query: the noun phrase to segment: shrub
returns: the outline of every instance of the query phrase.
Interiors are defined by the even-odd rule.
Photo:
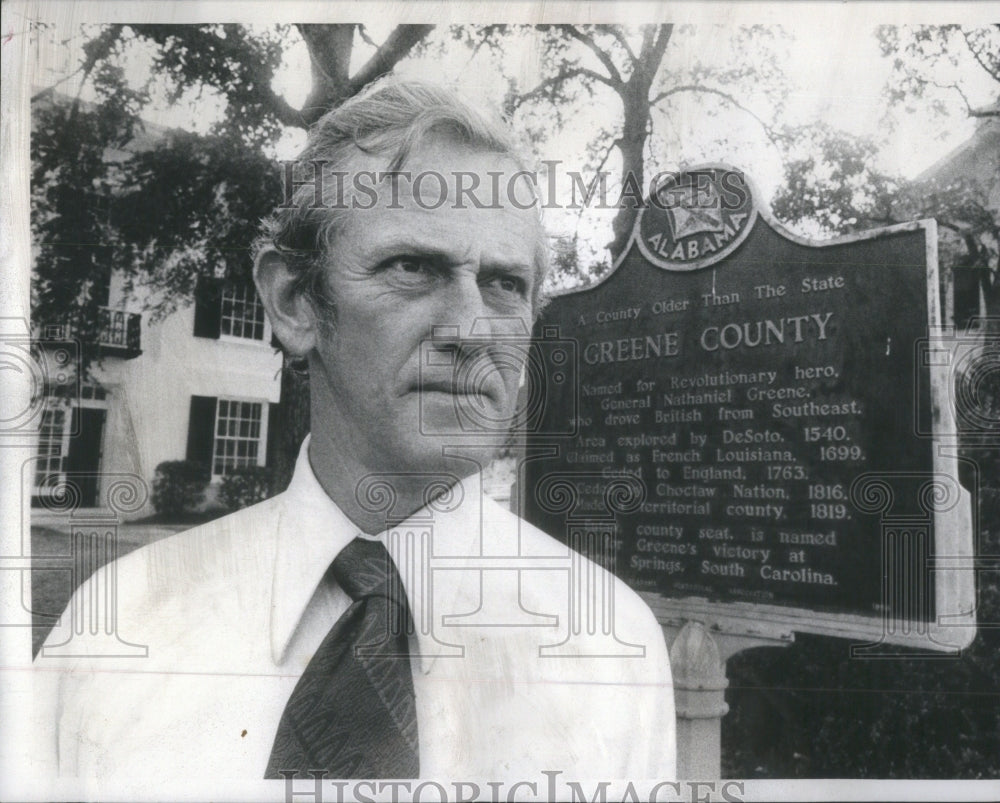
[[[152,488],[152,502],[158,513],[169,515],[181,515],[194,509],[204,501],[204,492],[211,476],[207,467],[199,463],[183,460],[162,462],[157,466]]]
[[[237,468],[223,477],[219,493],[219,498],[225,506],[232,510],[241,509],[265,500],[270,496],[273,483],[272,471],[268,468],[257,466],[245,466]]]

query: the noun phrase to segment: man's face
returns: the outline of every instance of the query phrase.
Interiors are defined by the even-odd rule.
[[[339,449],[339,459],[360,472],[436,471],[461,469],[442,455],[443,446],[469,445],[469,433],[482,421],[494,434],[492,451],[503,442],[503,425],[514,413],[536,286],[535,254],[541,232],[535,211],[512,206],[503,192],[518,166],[508,157],[471,150],[447,139],[415,148],[403,169],[414,175],[430,170],[445,178],[447,201],[441,205],[442,183],[431,176],[414,189],[411,182],[401,178],[394,198],[383,181],[375,207],[348,211],[328,257],[327,281],[337,311],[334,325],[321,331],[310,371],[314,388],[314,447]],[[481,179],[477,196],[496,208],[477,208],[467,196],[457,209],[455,173],[474,173]],[[358,156],[358,169],[385,170],[385,160]],[[499,204],[490,199],[491,172],[501,171]],[[517,201],[523,205],[530,196],[526,186],[518,186]],[[467,188],[473,181],[467,174],[462,180]],[[480,449],[475,459],[487,459]]]

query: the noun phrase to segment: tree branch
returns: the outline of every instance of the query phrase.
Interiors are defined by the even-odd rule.
[[[634,67],[638,65],[638,59],[626,37],[624,35],[620,26],[612,25],[596,25],[595,28],[599,32],[613,36],[625,51]]]
[[[333,85],[338,93],[342,93],[347,84],[350,71],[350,62],[353,54],[354,36],[357,24],[309,24],[298,26],[304,36],[308,35],[307,43],[310,47],[310,52],[314,62],[321,72],[323,79]]]
[[[974,46],[970,36],[970,32],[966,31],[962,31],[962,35],[966,42],[968,48],[982,68],[996,81],[1000,81],[1000,71],[997,66],[986,62],[983,58],[979,49]]]
[[[666,48],[672,36],[674,26],[672,24],[658,25],[658,32],[656,40],[651,49],[650,63],[654,70],[658,69],[663,57]]]
[[[595,180],[599,182],[601,174],[613,150],[621,144],[621,138],[612,138],[605,149],[603,157],[600,160],[594,172]],[[586,205],[581,204],[580,209],[577,215],[574,233],[574,241],[578,238],[583,213],[586,209]]]
[[[368,61],[357,72],[348,83],[348,95],[355,94],[368,83],[388,72],[419,42],[427,36],[434,27],[433,25],[398,25]]]
[[[367,44],[375,49],[379,48],[377,44],[368,34],[364,25],[362,24],[358,24],[357,31],[362,40]]]
[[[735,97],[730,94],[720,90],[695,84],[687,84],[677,86],[658,94],[649,104],[653,106],[670,96],[684,92],[701,92],[718,96],[722,98],[737,108],[748,114],[759,123],[772,142],[778,137],[769,124],[752,111],[739,102]]]
[[[594,53],[608,71],[612,87],[624,87],[625,83],[615,64],[608,54],[598,46],[592,38],[573,25],[559,25],[555,27],[583,44]]]
[[[932,81],[927,82],[939,89],[946,90],[954,90],[960,97],[966,108],[967,116],[974,118],[979,118],[1000,117],[1000,108],[984,109],[975,109],[971,104],[967,96],[957,83],[945,85]]]
[[[82,65],[71,73],[66,75],[53,83],[53,84],[37,92],[30,97],[30,102],[33,103],[48,94],[53,92],[58,86],[72,78],[84,70],[84,66]]]
[[[935,219],[939,227],[949,229],[964,239],[968,234],[968,226],[963,226],[960,224],[952,222],[942,216],[936,216]]]
[[[542,95],[548,87],[563,83],[575,77],[585,77],[602,83],[618,91],[618,87],[607,77],[587,68],[575,67],[561,70],[558,74],[545,79],[528,92],[519,95],[515,103],[516,109],[532,98]]]
[[[348,71],[353,41],[354,25],[297,24],[296,27],[306,44],[309,52],[313,86],[300,111],[306,125],[310,125],[347,95]]]
[[[498,49],[498,40],[511,26],[503,24],[496,24],[482,27],[478,33],[478,39],[472,47],[472,52],[468,62],[469,65],[476,57],[482,48],[486,46],[496,53]]]
[[[309,124],[301,110],[296,109],[287,102],[284,97],[275,92],[269,87],[260,87],[261,99],[282,125],[301,128],[308,128]]]
[[[643,27],[642,32],[642,40],[641,53],[644,54],[649,52],[654,42],[655,32],[654,26],[648,25]]]
[[[81,88],[99,61],[108,57],[114,48],[121,36],[123,25],[112,25],[99,35],[84,44],[85,59],[76,70],[60,79],[47,88],[39,91],[29,99],[32,103],[61,84],[82,72]]]

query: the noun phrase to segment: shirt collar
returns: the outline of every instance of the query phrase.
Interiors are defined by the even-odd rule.
[[[313,472],[308,455],[310,437],[307,435],[300,449],[291,482],[282,496],[283,503],[276,528],[277,540],[272,590],[271,621],[271,649],[275,663],[282,663],[289,643],[308,605],[331,563],[343,548],[359,534],[358,528],[328,496]]]
[[[277,539],[273,580],[270,631],[272,657],[276,664],[282,664],[294,633],[329,566],[344,547],[359,535],[367,538],[327,494],[316,477],[308,457],[309,435],[301,446],[289,488],[284,492],[276,529]],[[453,493],[454,504],[430,504],[391,529],[403,533],[417,529],[431,530],[433,534],[433,555],[458,557],[482,554],[485,525],[481,477],[478,473],[462,479]],[[464,607],[459,600],[478,589],[478,572],[435,572],[437,591],[434,595],[450,611]],[[428,672],[442,646],[432,633],[426,633],[418,626],[417,636],[422,672]],[[422,607],[426,592],[425,587],[416,587],[411,575],[404,570],[400,572],[415,621],[425,614]],[[386,543],[398,567],[401,557],[388,542],[388,530],[371,537]]]

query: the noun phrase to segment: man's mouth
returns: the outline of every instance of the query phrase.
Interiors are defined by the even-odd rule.
[[[415,386],[414,390],[420,393],[440,393],[462,397],[486,397],[492,399],[494,395],[491,389],[451,382],[424,382]]]
[[[450,377],[446,379],[428,379],[415,383],[411,390],[423,394],[444,394],[459,399],[465,399],[479,404],[490,403],[497,403],[501,397],[501,390],[495,376],[485,381],[472,382]]]

